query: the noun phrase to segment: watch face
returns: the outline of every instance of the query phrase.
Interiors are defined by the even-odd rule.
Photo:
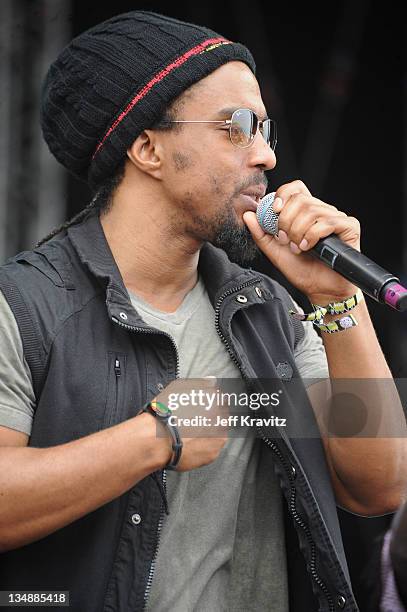
[[[166,405],[161,402],[155,400],[150,402],[150,406],[152,410],[156,413],[157,416],[162,417],[168,417],[171,415],[171,411]]]

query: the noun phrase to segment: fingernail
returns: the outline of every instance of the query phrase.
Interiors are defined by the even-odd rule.
[[[278,235],[278,239],[281,244],[288,244],[289,241],[288,236],[284,230],[279,230]]]
[[[283,202],[281,198],[280,197],[276,197],[273,202],[273,208],[274,212],[278,212],[282,209],[283,205]]]
[[[308,248],[308,242],[305,238],[300,242],[299,247],[302,250],[304,250]]]
[[[301,251],[298,247],[294,242],[290,242],[290,247],[291,251],[295,254],[297,254],[301,253]]]

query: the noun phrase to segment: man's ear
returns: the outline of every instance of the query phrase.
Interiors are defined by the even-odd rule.
[[[138,169],[156,178],[161,178],[162,158],[163,150],[161,144],[157,138],[157,132],[152,130],[144,130],[135,140],[127,151],[127,155],[128,157]]]

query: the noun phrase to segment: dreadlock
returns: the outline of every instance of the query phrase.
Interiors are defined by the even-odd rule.
[[[112,204],[112,200],[114,193],[122,180],[124,175],[127,157],[124,157],[115,170],[114,174],[107,178],[100,186],[96,187],[95,192],[92,199],[86,207],[70,219],[66,221],[53,230],[36,244],[36,248],[48,241],[61,232],[66,230],[71,226],[80,222],[89,216],[92,212],[97,211],[107,213]]]
[[[127,156],[125,156],[116,168],[114,173],[95,189],[92,199],[85,208],[53,230],[36,244],[35,248],[37,248],[54,237],[61,232],[66,230],[73,225],[79,223],[85,219],[91,214],[96,211],[102,214],[106,214],[112,206],[114,193],[124,177]],[[172,124],[173,120],[185,102],[187,92],[183,92],[180,96],[173,101],[167,108],[162,115],[150,129],[161,130],[181,130],[181,124]]]

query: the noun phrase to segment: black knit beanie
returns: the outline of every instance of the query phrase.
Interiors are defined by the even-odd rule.
[[[228,40],[209,29],[145,11],[134,11],[116,16],[88,30],[72,40],[50,67],[44,83],[41,114],[41,124],[45,140],[57,160],[76,176],[86,181],[94,188],[112,174],[132,143],[143,130],[152,126],[163,114],[168,104],[190,86],[212,72],[224,63],[235,60],[244,62],[255,72],[254,60],[246,47]]]

